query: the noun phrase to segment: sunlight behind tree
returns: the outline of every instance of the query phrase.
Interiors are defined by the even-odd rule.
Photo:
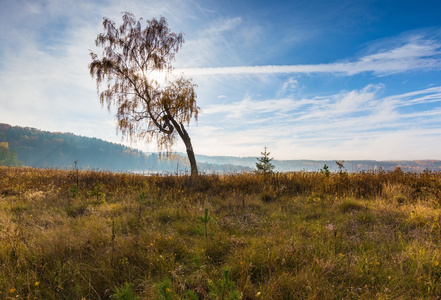
[[[172,79],[177,77],[173,75],[173,73],[162,70],[158,70],[154,69],[155,70],[151,70],[146,74],[147,79],[153,81],[153,83],[159,86],[160,87],[165,86],[169,81],[174,80]]]

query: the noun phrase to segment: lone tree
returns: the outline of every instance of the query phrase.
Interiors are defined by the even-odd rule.
[[[132,140],[143,140],[150,141],[155,138],[159,148],[169,152],[179,134],[186,147],[186,151],[190,162],[192,176],[198,176],[197,165],[191,141],[184,125],[189,125],[191,118],[197,119],[200,109],[196,103],[195,85],[190,79],[186,79],[182,76],[176,77],[172,76],[172,62],[176,54],[184,42],[182,33],[177,34],[170,31],[166,19],[162,17],[158,20],[154,18],[146,21],[146,28],[142,28],[142,18],[137,21],[132,13],[125,12],[122,17],[123,21],[122,25],[117,29],[114,22],[107,18],[103,19],[104,32],[99,34],[95,40],[96,46],[104,48],[101,56],[91,52],[92,61],[89,65],[90,75],[96,79],[97,89],[99,93],[101,105],[107,104],[108,111],[113,104],[117,107],[117,113],[118,127],[122,135]]]
[[[257,158],[258,162],[256,162],[256,164],[257,172],[262,174],[265,175],[271,174],[273,172],[272,170],[276,167],[270,162],[274,159],[269,157],[270,153],[271,152],[267,152],[267,147],[265,147],[264,150],[264,152],[261,152],[262,157]]]

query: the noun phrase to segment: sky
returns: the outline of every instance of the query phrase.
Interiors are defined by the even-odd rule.
[[[185,41],[174,62],[174,69],[192,78],[197,85],[197,102],[202,111],[197,121],[192,121],[188,129],[196,154],[230,156],[259,156],[265,146],[275,159],[357,160],[396,160],[441,159],[441,7],[437,0],[429,1],[312,0],[272,1],[250,0],[95,0],[0,0],[0,123],[58,132],[67,132],[124,144],[149,152],[158,150],[154,142],[129,143],[118,133],[114,107],[109,111],[100,105],[95,80],[89,75],[90,51],[101,53],[95,46],[95,38],[102,30],[103,16],[121,24],[123,12],[128,11],[145,20],[165,16],[172,31],[183,33]],[[177,141],[174,151],[185,152],[182,141]]]

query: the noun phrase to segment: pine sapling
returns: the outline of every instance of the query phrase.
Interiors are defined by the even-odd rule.
[[[205,231],[205,236],[208,241],[208,232],[207,225],[210,220],[211,220],[211,216],[209,216],[208,209],[209,208],[206,208],[204,214],[204,216],[199,216],[198,219],[202,222],[204,223]]]
[[[267,152],[267,147],[265,147],[264,150],[264,152],[261,152],[262,156],[262,157],[257,158],[258,162],[256,162],[257,173],[262,174],[265,176],[266,176],[273,173],[273,169],[276,167],[270,162],[274,159],[269,157],[270,153],[271,152]]]

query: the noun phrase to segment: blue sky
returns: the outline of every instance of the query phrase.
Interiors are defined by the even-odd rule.
[[[415,159],[441,159],[441,8],[437,1],[305,1],[283,1],[139,0],[114,1],[58,0],[0,0],[0,122],[52,131],[67,132],[129,144],[117,134],[113,108],[110,112],[100,106],[95,84],[88,71],[90,49],[95,51],[94,40],[102,28],[102,19],[105,15],[120,24],[123,11],[131,11],[139,18],[165,17],[173,31],[184,33],[185,43],[176,57],[175,68],[191,77],[197,85],[198,103],[202,110],[198,122],[192,122],[188,128],[196,154],[258,157],[265,145],[275,159],[365,159],[388,160]],[[157,151],[155,143],[130,144],[144,151]],[[185,151],[179,140],[174,150]]]

